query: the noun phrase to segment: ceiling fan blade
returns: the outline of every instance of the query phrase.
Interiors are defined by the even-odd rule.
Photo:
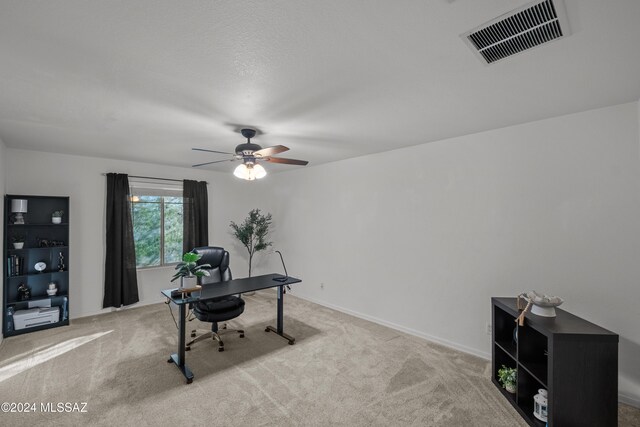
[[[253,155],[256,155],[262,157],[268,157],[289,150],[289,148],[285,146],[281,145],[277,145],[275,146],[263,148],[259,150],[254,152]]]
[[[308,164],[309,162],[304,160],[290,159],[286,158],[270,157],[264,160],[273,163],[285,164],[294,165],[301,165],[303,166]]]
[[[230,159],[228,159],[222,160],[214,161],[203,163],[192,165],[192,167],[197,167],[212,164],[219,163],[237,160],[234,158]]]
[[[197,151],[209,152],[214,153],[225,154],[229,155],[233,155],[234,153],[223,152],[219,151],[205,149],[197,148],[192,148],[192,150]]]

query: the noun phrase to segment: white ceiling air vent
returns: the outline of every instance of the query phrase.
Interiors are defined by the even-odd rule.
[[[563,0],[537,0],[488,22],[473,30],[461,35],[463,39],[483,62],[489,64],[559,38],[567,37],[570,33]]]

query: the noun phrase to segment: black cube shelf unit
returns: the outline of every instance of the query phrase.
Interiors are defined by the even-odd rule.
[[[4,212],[3,303],[3,315],[2,330],[3,336],[7,337],[69,324],[69,197],[38,196],[28,195],[6,195]],[[45,323],[32,320],[23,329],[16,329],[15,314],[31,308],[44,308],[48,305],[59,310],[58,322],[52,323]],[[28,212],[24,214],[24,224],[16,224],[15,214],[10,211],[13,199],[27,200]],[[18,288],[22,283],[30,289],[30,299],[20,301]],[[53,211],[64,211],[61,223],[55,225],[52,221]],[[24,246],[17,250],[13,244],[13,239],[18,236],[24,238]],[[50,283],[54,283],[57,289],[56,295],[49,296],[47,292]],[[42,261],[45,265],[44,271],[37,271],[35,265]]]
[[[617,426],[618,404],[618,335],[556,307],[557,316],[553,318],[543,317],[527,313],[524,326],[518,327],[515,321],[520,313],[516,305],[516,298],[503,298],[493,297],[492,301],[492,381],[529,425],[544,427],[545,423],[534,417],[534,397],[540,389],[546,389],[548,394],[548,426],[554,427]],[[502,365],[517,369],[517,390],[515,394],[508,393],[498,382],[498,371]],[[517,339],[513,332],[517,327]]]

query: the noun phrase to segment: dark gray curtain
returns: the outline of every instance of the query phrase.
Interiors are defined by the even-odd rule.
[[[183,253],[191,251],[194,247],[208,246],[208,202],[207,183],[203,181],[184,180],[183,183],[184,220],[183,225]]]
[[[103,308],[116,307],[133,304],[139,301],[136,272],[136,262],[131,211],[128,176],[125,174],[107,173],[106,227],[105,291],[104,293]]]

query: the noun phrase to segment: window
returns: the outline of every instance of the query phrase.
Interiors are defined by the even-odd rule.
[[[133,231],[136,256],[136,264],[137,268],[153,267],[178,263],[182,259],[183,229],[183,208],[182,187],[152,186],[148,183],[133,182],[132,187],[132,213]]]

